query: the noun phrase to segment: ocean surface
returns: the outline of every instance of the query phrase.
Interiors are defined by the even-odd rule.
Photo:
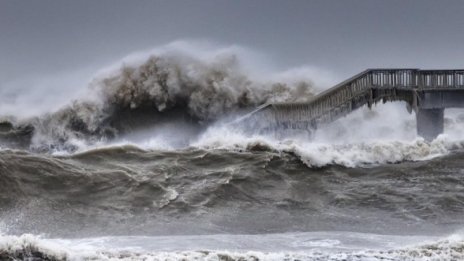
[[[277,96],[287,101],[303,101],[324,88],[294,72],[260,77],[248,75],[234,49],[196,54],[175,46],[107,70],[92,80],[85,94],[48,111],[34,111],[33,104],[25,105],[19,93],[16,100],[3,101],[0,112],[0,260],[464,260],[464,155],[463,114],[459,110],[447,111],[444,134],[429,142],[416,135],[414,114],[408,114],[403,103],[382,104],[371,110],[363,108],[312,133],[253,133],[229,122],[263,102],[274,101]]]

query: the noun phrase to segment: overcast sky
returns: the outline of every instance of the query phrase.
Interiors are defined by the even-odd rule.
[[[144,1],[87,0],[72,1],[54,0],[28,1],[0,0],[0,83],[19,79],[25,75],[56,74],[62,72],[99,67],[135,51],[147,49],[181,39],[193,39],[210,40],[224,45],[239,44],[263,52],[276,64],[284,68],[309,65],[332,71],[344,78],[370,67],[408,67],[447,68],[464,67],[464,1],[434,1],[424,0],[408,1],[404,0],[386,1],[342,0],[336,1],[258,0]]]

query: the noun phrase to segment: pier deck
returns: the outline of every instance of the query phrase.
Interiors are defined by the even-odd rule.
[[[370,107],[380,101],[386,102],[391,101],[405,101],[410,111],[416,112],[418,134],[429,140],[443,132],[443,112],[445,108],[455,108],[464,107],[464,70],[431,70],[409,69],[369,69],[313,97],[310,101],[303,103],[270,103],[262,105],[252,112],[242,117],[240,121],[249,128],[260,131],[271,131],[281,129],[296,129],[313,130],[324,124],[331,122],[350,113],[355,110],[366,105]]]

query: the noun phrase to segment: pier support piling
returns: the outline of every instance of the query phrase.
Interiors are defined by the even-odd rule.
[[[434,109],[419,109],[416,114],[417,128],[417,134],[422,137],[428,141],[431,141],[444,131],[444,108],[436,108]]]

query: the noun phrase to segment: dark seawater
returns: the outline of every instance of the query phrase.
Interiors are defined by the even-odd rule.
[[[279,152],[260,146],[241,151],[189,148],[168,151],[156,150],[143,150],[134,146],[125,145],[108,147],[62,156],[7,149],[0,151],[0,207],[1,232],[5,234],[0,245],[16,240],[22,242],[23,246],[42,248],[38,253],[51,253],[52,258],[73,258],[72,248],[80,244],[93,245],[83,239],[93,242],[95,249],[89,256],[98,252],[102,259],[124,259],[120,249],[131,245],[137,245],[138,250],[126,250],[127,260],[137,260],[142,255],[155,260],[178,259],[181,252],[189,258],[210,258],[225,255],[233,259],[245,258],[253,259],[247,251],[257,251],[258,258],[280,260],[286,256],[291,260],[324,260],[330,257],[335,260],[364,260],[371,255],[382,257],[380,252],[394,249],[387,260],[413,260],[427,256],[411,256],[406,246],[434,240],[438,260],[450,260],[449,251],[461,259],[464,254],[464,242],[456,234],[452,242],[445,236],[456,233],[464,225],[464,153],[459,152],[425,161],[351,168],[335,165],[309,168],[295,153]],[[29,237],[23,234],[42,235]],[[354,256],[343,259],[343,255]]]

